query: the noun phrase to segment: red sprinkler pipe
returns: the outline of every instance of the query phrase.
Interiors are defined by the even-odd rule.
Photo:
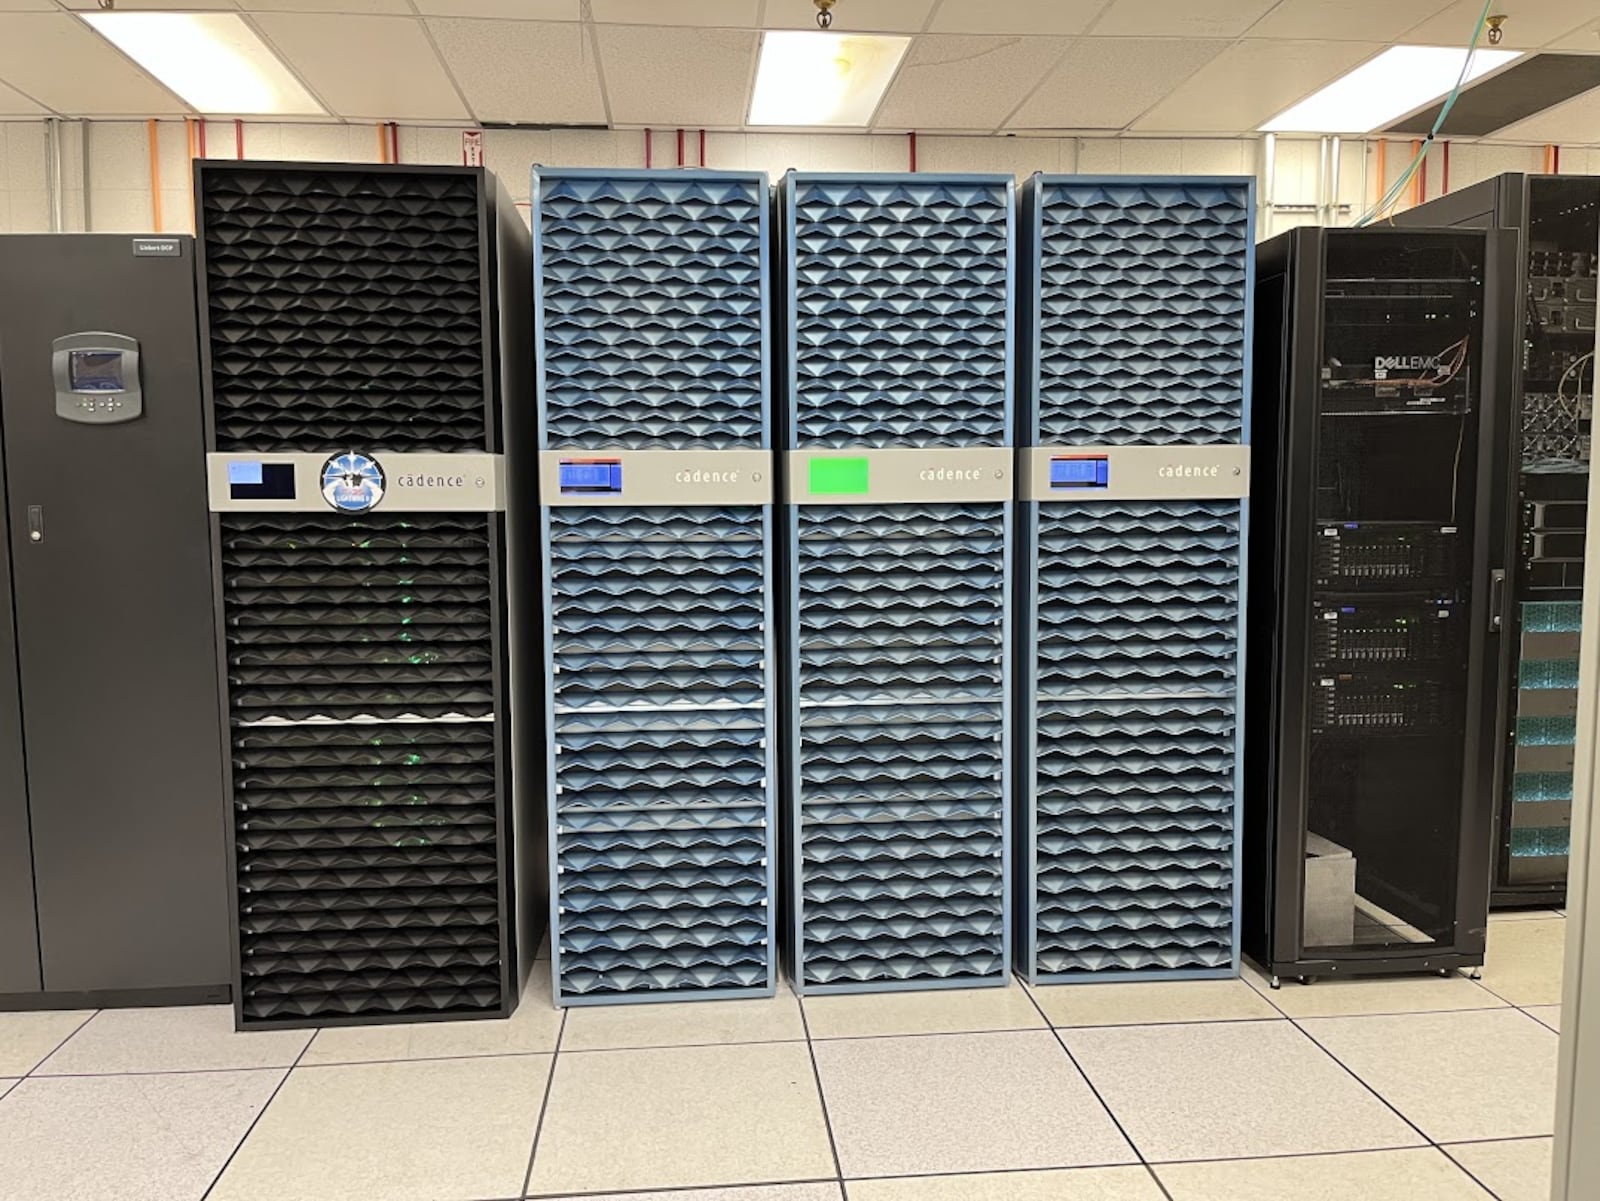
[[[1450,143],[1447,139],[1443,144],[1441,167],[1441,195],[1450,193]]]
[[[909,168],[912,173],[916,173],[918,169],[917,148],[917,135],[915,131],[911,131],[908,135],[909,149]]]
[[[706,164],[706,149],[707,137],[705,129],[699,130],[699,166],[704,168]]]
[[[652,132],[648,127],[645,131],[645,165],[647,169],[653,167],[653,155]]]
[[[236,159],[244,159],[244,133],[242,120],[236,118],[234,122],[235,127],[236,143]]]
[[[677,130],[677,165],[680,169],[685,166],[685,147],[684,132],[681,128]]]

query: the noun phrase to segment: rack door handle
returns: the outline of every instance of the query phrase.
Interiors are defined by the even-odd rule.
[[[1503,627],[1504,615],[1504,605],[1507,571],[1494,569],[1491,573],[1491,586],[1489,611],[1490,615],[1489,627],[1491,632],[1500,632]]]
[[[27,515],[29,538],[30,542],[35,543],[43,542],[44,534],[43,514],[41,505],[29,505],[27,509]]]

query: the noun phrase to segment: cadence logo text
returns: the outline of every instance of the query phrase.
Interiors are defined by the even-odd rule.
[[[921,471],[919,477],[922,481],[937,482],[943,482],[976,481],[981,479],[983,475],[982,471],[978,469],[942,468],[928,468]]]
[[[674,475],[675,481],[682,484],[737,484],[741,473],[737,470],[727,471],[716,471],[700,469],[681,470]]]
[[[1161,478],[1176,479],[1188,479],[1211,478],[1219,477],[1221,473],[1220,465],[1203,466],[1199,465],[1168,465],[1159,469],[1158,474]]]

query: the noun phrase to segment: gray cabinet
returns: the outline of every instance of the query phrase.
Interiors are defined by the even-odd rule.
[[[0,237],[0,422],[3,426],[6,530],[0,604],[0,1008],[54,1003],[226,999],[229,975],[229,910],[211,546],[204,480],[204,444],[192,241],[101,235]]]

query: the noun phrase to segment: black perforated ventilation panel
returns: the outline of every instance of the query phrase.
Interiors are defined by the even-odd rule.
[[[482,451],[486,447],[482,233],[479,177],[470,173],[417,173],[329,168],[301,169],[262,165],[259,169],[210,169],[203,172],[202,221],[216,450],[318,451],[350,441],[392,451]]]
[[[496,1014],[507,996],[503,800],[505,785],[498,694],[498,515],[343,513],[222,514],[219,525],[240,942],[239,1010],[244,1025]],[[484,208],[479,174],[251,164],[200,170],[200,235],[204,252],[215,449],[229,451],[481,451],[494,448],[485,418]]]

